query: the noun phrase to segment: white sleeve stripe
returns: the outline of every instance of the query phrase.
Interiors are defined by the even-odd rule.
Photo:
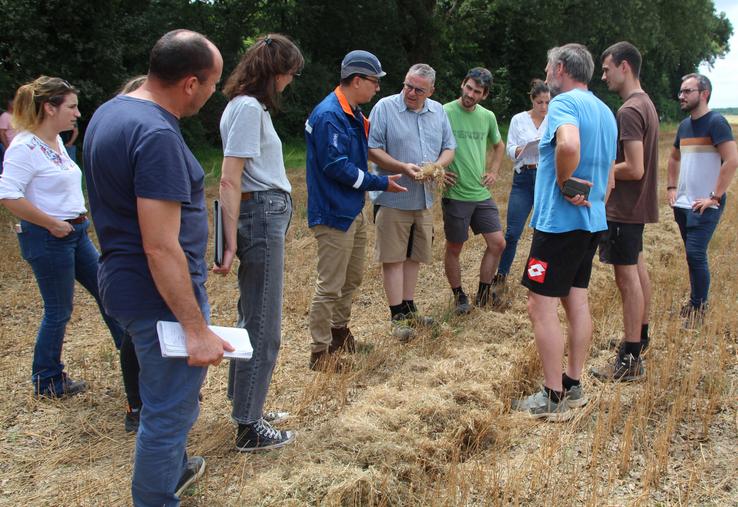
[[[359,189],[364,179],[364,172],[360,170],[358,170],[358,176],[356,181],[353,185],[353,188],[358,189]]]

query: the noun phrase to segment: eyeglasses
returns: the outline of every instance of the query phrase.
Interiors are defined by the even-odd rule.
[[[690,94],[693,92],[699,92],[703,90],[699,88],[684,88],[686,89],[682,89],[678,92],[678,96],[682,96]]]
[[[362,75],[359,75],[360,78],[364,80],[368,81],[372,83],[376,86],[379,86],[380,82],[381,81],[377,78],[370,77]]]
[[[404,87],[409,91],[413,91],[418,95],[424,95],[429,91],[423,88],[417,87],[416,87],[406,82],[402,84],[404,85]]]

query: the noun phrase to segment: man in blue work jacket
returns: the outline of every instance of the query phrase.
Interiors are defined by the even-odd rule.
[[[369,122],[358,107],[369,102],[380,88],[379,81],[385,74],[377,57],[367,51],[355,50],[348,53],[341,63],[341,82],[312,112],[305,124],[307,155],[308,224],[316,238],[318,255],[316,287],[310,310],[309,325],[312,341],[309,368],[326,372],[342,365],[336,354],[355,352],[355,340],[348,327],[353,295],[362,282],[367,238],[367,219],[364,212],[365,192],[371,190],[402,192],[407,190],[395,182],[401,175],[377,176],[368,172],[368,144]]]

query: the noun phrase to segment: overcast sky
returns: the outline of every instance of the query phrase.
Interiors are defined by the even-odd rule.
[[[700,71],[709,77],[713,86],[713,93],[709,104],[711,108],[738,107],[738,2],[734,0],[715,0],[716,12],[725,12],[733,25],[733,34],[730,40],[730,51],[724,58],[716,60],[714,67],[710,69],[705,65],[701,66]]]

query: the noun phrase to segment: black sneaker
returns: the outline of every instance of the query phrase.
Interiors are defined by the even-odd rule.
[[[467,295],[462,293],[457,296],[454,296],[454,304],[455,306],[454,311],[456,315],[463,315],[467,314],[471,312],[472,308]]]
[[[288,420],[291,416],[290,412],[282,411],[271,411],[263,413],[263,419],[270,424],[279,424],[284,422]]]
[[[205,468],[205,458],[198,456],[188,458],[187,466],[178,483],[174,494],[178,497],[182,496],[186,489],[196,481],[204,474]]]
[[[54,399],[58,399],[73,396],[85,392],[87,389],[87,384],[83,381],[76,381],[68,377],[66,373],[62,373],[62,380],[60,386],[56,386],[52,383],[45,388],[35,393],[36,397],[41,397]]]
[[[124,422],[125,431],[129,433],[136,433],[138,430],[140,422],[140,408],[136,409],[132,409],[128,407],[125,415]]]
[[[615,350],[619,354],[621,349],[624,345],[624,340],[620,338],[611,338],[608,344],[609,348]],[[647,351],[650,343],[650,339],[646,340],[641,340],[640,345],[641,343],[640,353],[643,354]]]
[[[236,449],[240,452],[249,452],[261,450],[266,450],[279,448],[292,442],[295,438],[295,433],[291,431],[283,431],[277,430],[270,425],[267,421],[263,418],[251,424],[239,424],[236,439]]]
[[[500,308],[504,306],[504,301],[494,290],[490,289],[491,290],[478,291],[475,300],[475,306],[480,308],[487,307],[496,308]]]
[[[594,377],[602,381],[609,381],[614,382],[625,381],[627,382],[639,380],[645,375],[645,369],[642,361],[640,357],[637,358],[630,354],[619,353],[611,363],[602,368],[593,368],[589,371]]]

